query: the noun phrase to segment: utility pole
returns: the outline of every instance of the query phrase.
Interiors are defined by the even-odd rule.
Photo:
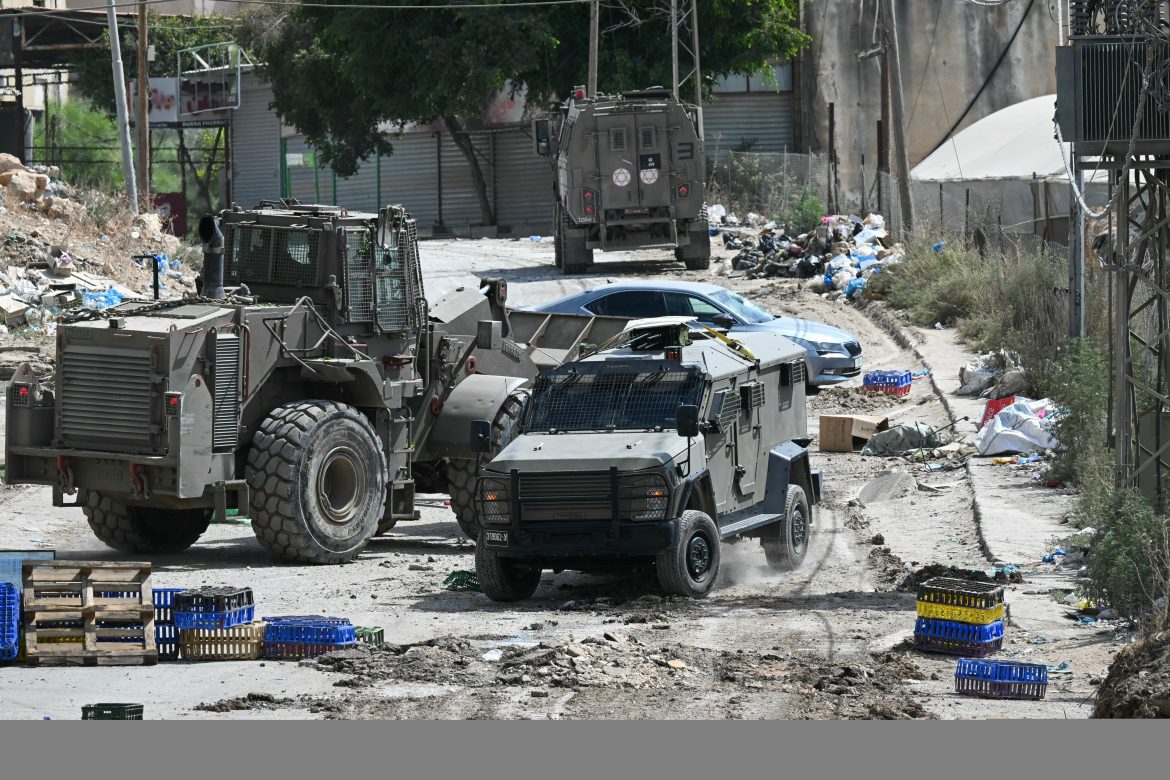
[[[700,141],[705,143],[705,129],[702,105],[702,89],[699,44],[699,31],[698,8],[697,0],[691,0],[691,13],[692,51],[693,55],[694,69],[695,104],[697,108],[697,130]]]
[[[896,21],[892,0],[881,0],[881,9],[886,46],[885,65],[890,75],[890,127],[894,140],[894,147],[896,171],[899,181],[899,194],[903,231],[908,238],[913,228],[913,207],[910,190],[911,183],[906,144],[906,129],[904,116],[903,93],[899,51],[896,28]]]
[[[587,87],[587,96],[592,97],[597,96],[598,84],[599,23],[599,0],[594,0],[590,5],[590,30]]]
[[[131,147],[131,143],[127,111],[126,88],[120,48],[120,41],[114,5],[114,0],[107,0],[107,16],[110,36],[112,67],[112,75],[114,86],[121,148],[122,164],[127,194],[133,213],[138,214],[139,208]]]
[[[672,89],[676,100],[680,99],[679,90],[680,85],[679,80],[678,21],[678,0],[671,0],[671,46],[672,68]]]
[[[138,191],[145,202],[149,203],[151,186],[150,177],[150,159],[151,155],[150,140],[150,126],[148,114],[149,82],[148,43],[148,23],[146,2],[138,1],[137,78],[137,125],[138,147],[137,161],[138,167]]]

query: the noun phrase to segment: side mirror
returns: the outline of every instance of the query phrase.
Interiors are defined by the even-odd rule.
[[[712,319],[712,323],[717,326],[725,328],[731,328],[736,324],[735,320],[729,315],[725,313],[716,314]]]
[[[478,453],[489,453],[492,448],[493,439],[492,432],[492,426],[489,420],[473,420],[470,425],[470,441],[472,451]]]
[[[543,156],[551,156],[552,151],[551,146],[551,140],[549,119],[535,119],[533,122],[533,134],[536,154]]]
[[[693,438],[698,436],[700,432],[699,425],[699,408],[695,405],[686,404],[677,406],[676,413],[676,429],[679,437]]]

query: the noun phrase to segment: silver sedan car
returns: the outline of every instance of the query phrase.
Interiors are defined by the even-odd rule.
[[[706,283],[657,281],[631,282],[602,285],[531,309],[551,313],[580,313],[638,318],[674,315],[691,316],[708,325],[728,329],[731,333],[747,331],[770,331],[779,333],[806,349],[809,384],[815,386],[835,384],[860,373],[862,364],[861,346],[854,335],[841,329],[807,320],[788,317],[776,317],[742,296],[717,285]]]

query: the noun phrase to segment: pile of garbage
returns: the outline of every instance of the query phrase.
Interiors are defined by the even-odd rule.
[[[1027,386],[1027,376],[1015,354],[1003,349],[985,354],[960,369],[959,377],[961,385],[956,394],[980,397],[999,398],[1015,395],[1024,391]]]
[[[902,245],[891,241],[883,216],[872,213],[863,218],[857,215],[828,215],[821,217],[820,224],[794,236],[773,221],[751,212],[744,223],[720,205],[710,207],[708,214],[715,234],[722,234],[724,247],[738,251],[724,272],[729,274],[742,272],[749,277],[784,277],[811,279],[808,289],[834,298],[843,297],[847,300],[859,300],[869,279],[884,267],[901,261],[905,255]]]

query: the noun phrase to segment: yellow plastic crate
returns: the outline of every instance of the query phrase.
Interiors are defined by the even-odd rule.
[[[977,625],[985,625],[1003,619],[1005,612],[1005,605],[1001,603],[992,608],[983,608],[965,607],[934,603],[920,600],[917,602],[917,615],[924,618],[948,620]]]

